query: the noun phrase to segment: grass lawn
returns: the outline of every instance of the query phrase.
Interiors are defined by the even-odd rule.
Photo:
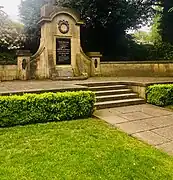
[[[133,138],[128,136],[102,121],[91,119],[86,120],[82,120],[66,122],[62,122],[43,124],[30,125],[21,127],[16,127],[0,129],[0,180],[71,180],[96,180],[100,179],[107,180],[159,180],[169,180],[173,179],[173,158]]]

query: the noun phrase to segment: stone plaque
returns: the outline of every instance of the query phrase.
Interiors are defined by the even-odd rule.
[[[57,66],[59,64],[71,64],[71,40],[66,38],[57,38],[56,41],[56,62]]]

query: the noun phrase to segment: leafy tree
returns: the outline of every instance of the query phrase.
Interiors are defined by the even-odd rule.
[[[53,5],[54,4],[60,5],[58,3],[53,1],[54,0],[22,0],[20,5],[19,7],[19,11],[22,23],[25,25],[24,28],[25,33],[26,37],[25,48],[31,50],[31,52],[35,53],[37,50],[39,46],[40,42],[40,27],[38,24],[38,22],[40,18],[40,11],[42,6],[50,1],[52,1]],[[63,0],[64,3],[65,0]]]
[[[151,37],[151,33],[143,31],[138,31],[134,33],[133,36],[137,43],[146,44],[147,44],[151,43],[152,39]]]
[[[86,51],[101,51],[104,55],[109,56],[115,56],[115,52],[117,56],[127,56],[127,52],[124,51],[126,44],[125,36],[126,32],[125,31],[132,28],[138,28],[142,25],[146,23],[152,14],[152,9],[150,5],[147,4],[151,1],[131,0],[128,1],[124,0],[117,0],[119,1],[111,0],[81,0],[79,1],[75,0],[71,0],[64,6],[72,7],[80,12],[82,19],[85,19],[86,25],[82,30],[82,45]]]
[[[173,1],[171,0],[157,0],[159,4],[159,5],[156,10],[157,10],[157,13],[154,19],[154,22],[152,28],[152,39],[154,43],[154,46],[152,50],[152,55],[154,58],[152,59],[159,59],[164,60],[162,59],[169,60],[173,60],[173,39],[172,35],[173,29],[173,15],[171,12],[171,8],[173,5]]]
[[[161,43],[162,43],[162,37],[161,37],[159,28],[161,23],[162,13],[163,12],[162,9],[163,8],[157,7],[157,13],[156,13],[154,18],[153,19],[153,23],[151,29],[151,40],[154,44]]]
[[[42,6],[46,3],[45,0],[24,0],[26,1],[21,1],[21,3],[19,7],[20,16],[22,21],[25,26],[24,29],[26,37],[26,41],[25,46],[26,49],[30,49],[33,52],[35,52],[37,49],[39,45],[40,29],[39,25],[37,23],[40,17],[40,10]]]
[[[170,13],[170,10],[173,6],[173,1],[171,0],[164,0],[164,1],[162,0],[163,8],[163,14],[161,20],[160,32],[162,37],[163,42],[165,42],[173,44],[173,38],[172,34],[173,30],[173,13]]]
[[[7,14],[2,10],[2,6],[0,9],[0,52],[7,51],[10,49],[17,49],[22,47],[22,43],[23,43],[25,37],[24,36],[22,33],[22,29],[23,29],[22,25],[19,24],[14,22],[9,19]]]
[[[59,5],[68,7],[73,8],[81,14],[81,18],[85,21],[85,26],[82,27],[82,45],[85,51],[100,51],[106,55],[114,55],[114,53],[124,53],[121,47],[126,46],[120,42],[125,42],[123,39],[125,38],[126,30],[133,28],[137,28],[146,23],[152,15],[152,0],[90,0],[68,0],[64,1],[60,0],[55,2]],[[38,45],[39,29],[37,23],[39,19],[39,14],[41,6],[46,2],[43,0],[26,0],[21,2],[20,8],[20,12],[21,18],[25,26],[26,30],[28,34],[28,40]],[[32,40],[37,40],[37,44],[35,41]]]

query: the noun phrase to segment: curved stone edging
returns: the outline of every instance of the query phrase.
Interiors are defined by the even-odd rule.
[[[42,45],[43,46],[40,46],[37,52],[32,56],[31,57],[31,58],[35,58],[35,59],[42,54],[42,53],[45,49],[46,48]]]
[[[40,24],[44,22],[51,22],[56,16],[60,14],[64,14],[68,15],[73,18],[76,22],[77,25],[81,25],[85,23],[80,19],[80,16],[73,10],[68,8],[60,7],[56,8],[58,7],[54,8],[54,10],[50,15],[46,17],[42,17],[40,21],[38,23]]]

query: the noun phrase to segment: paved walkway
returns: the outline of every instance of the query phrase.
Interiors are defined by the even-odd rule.
[[[165,109],[147,104],[143,104],[145,105],[141,105],[122,107],[114,108],[99,110],[95,112],[95,116],[106,121],[119,128],[130,135],[131,135],[140,139],[154,146],[167,152],[172,155],[173,155],[173,112]]]
[[[47,80],[41,81],[37,80],[27,81],[12,81],[0,82],[0,93],[3,93],[17,91],[39,90],[50,89],[67,89],[80,88],[82,87],[75,85],[78,84],[89,82],[98,82],[115,81],[128,82],[145,83],[143,84],[152,83],[159,83],[163,82],[164,83],[166,82],[173,83],[173,78],[171,77],[94,77],[92,78],[87,79],[89,80],[71,81],[55,81]]]

